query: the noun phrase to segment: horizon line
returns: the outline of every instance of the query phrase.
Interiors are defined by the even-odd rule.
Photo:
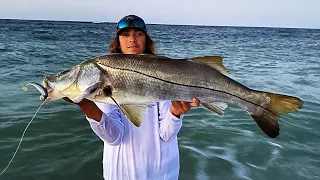
[[[179,24],[161,23],[145,23],[148,25],[160,25],[179,26],[195,26],[214,27],[230,27],[249,28],[277,28],[282,29],[280,28],[286,29],[284,28],[291,29],[307,29],[320,30],[320,28],[310,27],[290,27],[272,26],[258,26],[240,25],[217,25],[199,24]],[[118,22],[102,21],[98,21],[80,20],[66,20],[48,19],[32,19],[14,18],[0,18],[0,20],[13,20],[32,21],[43,21],[62,22],[69,22],[86,23],[101,24],[108,23],[112,23],[116,24]]]

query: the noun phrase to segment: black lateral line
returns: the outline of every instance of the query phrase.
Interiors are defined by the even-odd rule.
[[[218,90],[205,87],[191,85],[187,85],[174,82],[166,80],[150,75],[146,74],[136,70],[121,68],[116,67],[112,67],[108,65],[104,64],[101,65],[106,66],[113,69],[126,71],[133,72],[149,77],[155,79],[171,84],[182,86],[194,88],[198,88],[203,89],[214,91],[226,94],[233,96],[242,100],[260,107],[264,108],[264,107],[255,103],[238,96],[230,93]]]

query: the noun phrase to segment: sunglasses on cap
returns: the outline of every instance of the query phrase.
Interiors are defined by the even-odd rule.
[[[117,31],[118,30],[129,27],[134,27],[144,30],[142,31],[146,31],[146,26],[144,22],[142,20],[138,19],[130,19],[132,18],[128,19],[130,18],[123,20],[122,19],[119,23],[118,21],[117,27]]]

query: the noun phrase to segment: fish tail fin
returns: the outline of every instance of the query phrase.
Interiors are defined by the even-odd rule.
[[[296,97],[284,95],[279,94],[267,93],[267,96],[270,100],[266,108],[265,107],[260,115],[251,114],[251,115],[258,125],[262,130],[265,133],[270,137],[273,138],[277,137],[279,134],[279,130],[278,119],[280,115],[295,112],[302,107],[303,103],[304,102],[300,99]]]

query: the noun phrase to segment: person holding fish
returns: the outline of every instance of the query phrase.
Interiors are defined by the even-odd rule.
[[[296,112],[302,107],[303,101],[297,97],[251,89],[225,75],[228,71],[223,65],[221,56],[206,56],[183,59],[175,59],[156,55],[154,44],[147,32],[146,25],[140,17],[133,15],[129,15],[118,21],[116,35],[110,45],[110,54],[90,59],[57,74],[46,76],[43,81],[43,86],[36,84],[42,94],[41,99],[47,101],[55,101],[63,98],[67,101],[75,103],[81,108],[95,133],[104,143],[103,163],[104,179],[178,179],[179,173],[179,155],[177,135],[181,128],[183,115],[189,111],[191,107],[199,106],[201,99],[201,105],[209,111],[222,115],[230,103],[244,108],[265,134],[271,138],[276,138],[280,133],[278,120],[281,115]]]
[[[76,104],[81,108],[89,122],[92,129],[99,138],[104,142],[103,163],[103,173],[104,179],[116,180],[127,179],[143,180],[156,179],[178,179],[179,173],[179,155],[177,135],[182,126],[182,121],[183,115],[189,111],[191,107],[198,107],[200,102],[198,98],[192,98],[191,102],[171,101],[162,101],[149,104],[141,109],[130,108],[126,110],[132,113],[141,113],[143,117],[143,123],[139,122],[135,125],[129,121],[123,112],[124,110],[115,105],[95,102],[85,99]],[[122,18],[117,24],[117,29],[115,38],[111,42],[109,47],[110,53],[137,54],[156,54],[154,42],[147,33],[146,25],[143,19],[135,15],[129,15]],[[69,98],[64,98],[67,102],[72,102]]]
[[[104,179],[178,179],[179,173],[179,153],[177,139],[177,135],[181,128],[183,115],[193,107],[199,106],[201,99],[201,105],[209,111],[222,115],[229,104],[237,105],[245,110],[257,124],[264,133],[271,138],[275,138],[281,134],[278,121],[281,115],[296,112],[302,107],[303,101],[297,97],[252,89],[247,87],[225,75],[228,71],[223,65],[221,56],[206,56],[183,59],[173,59],[168,57],[156,55],[154,44],[147,32],[146,25],[140,17],[133,15],[127,15],[118,22],[116,34],[110,45],[110,54],[93,58],[56,74],[45,76],[41,85],[34,82],[26,84],[33,86],[41,93],[40,100],[43,101],[37,112],[44,102],[55,101],[61,99],[77,104],[85,114],[93,131],[104,142],[103,165]],[[11,163],[19,148],[26,130],[33,119],[32,118],[26,128],[16,151],[1,175]]]

